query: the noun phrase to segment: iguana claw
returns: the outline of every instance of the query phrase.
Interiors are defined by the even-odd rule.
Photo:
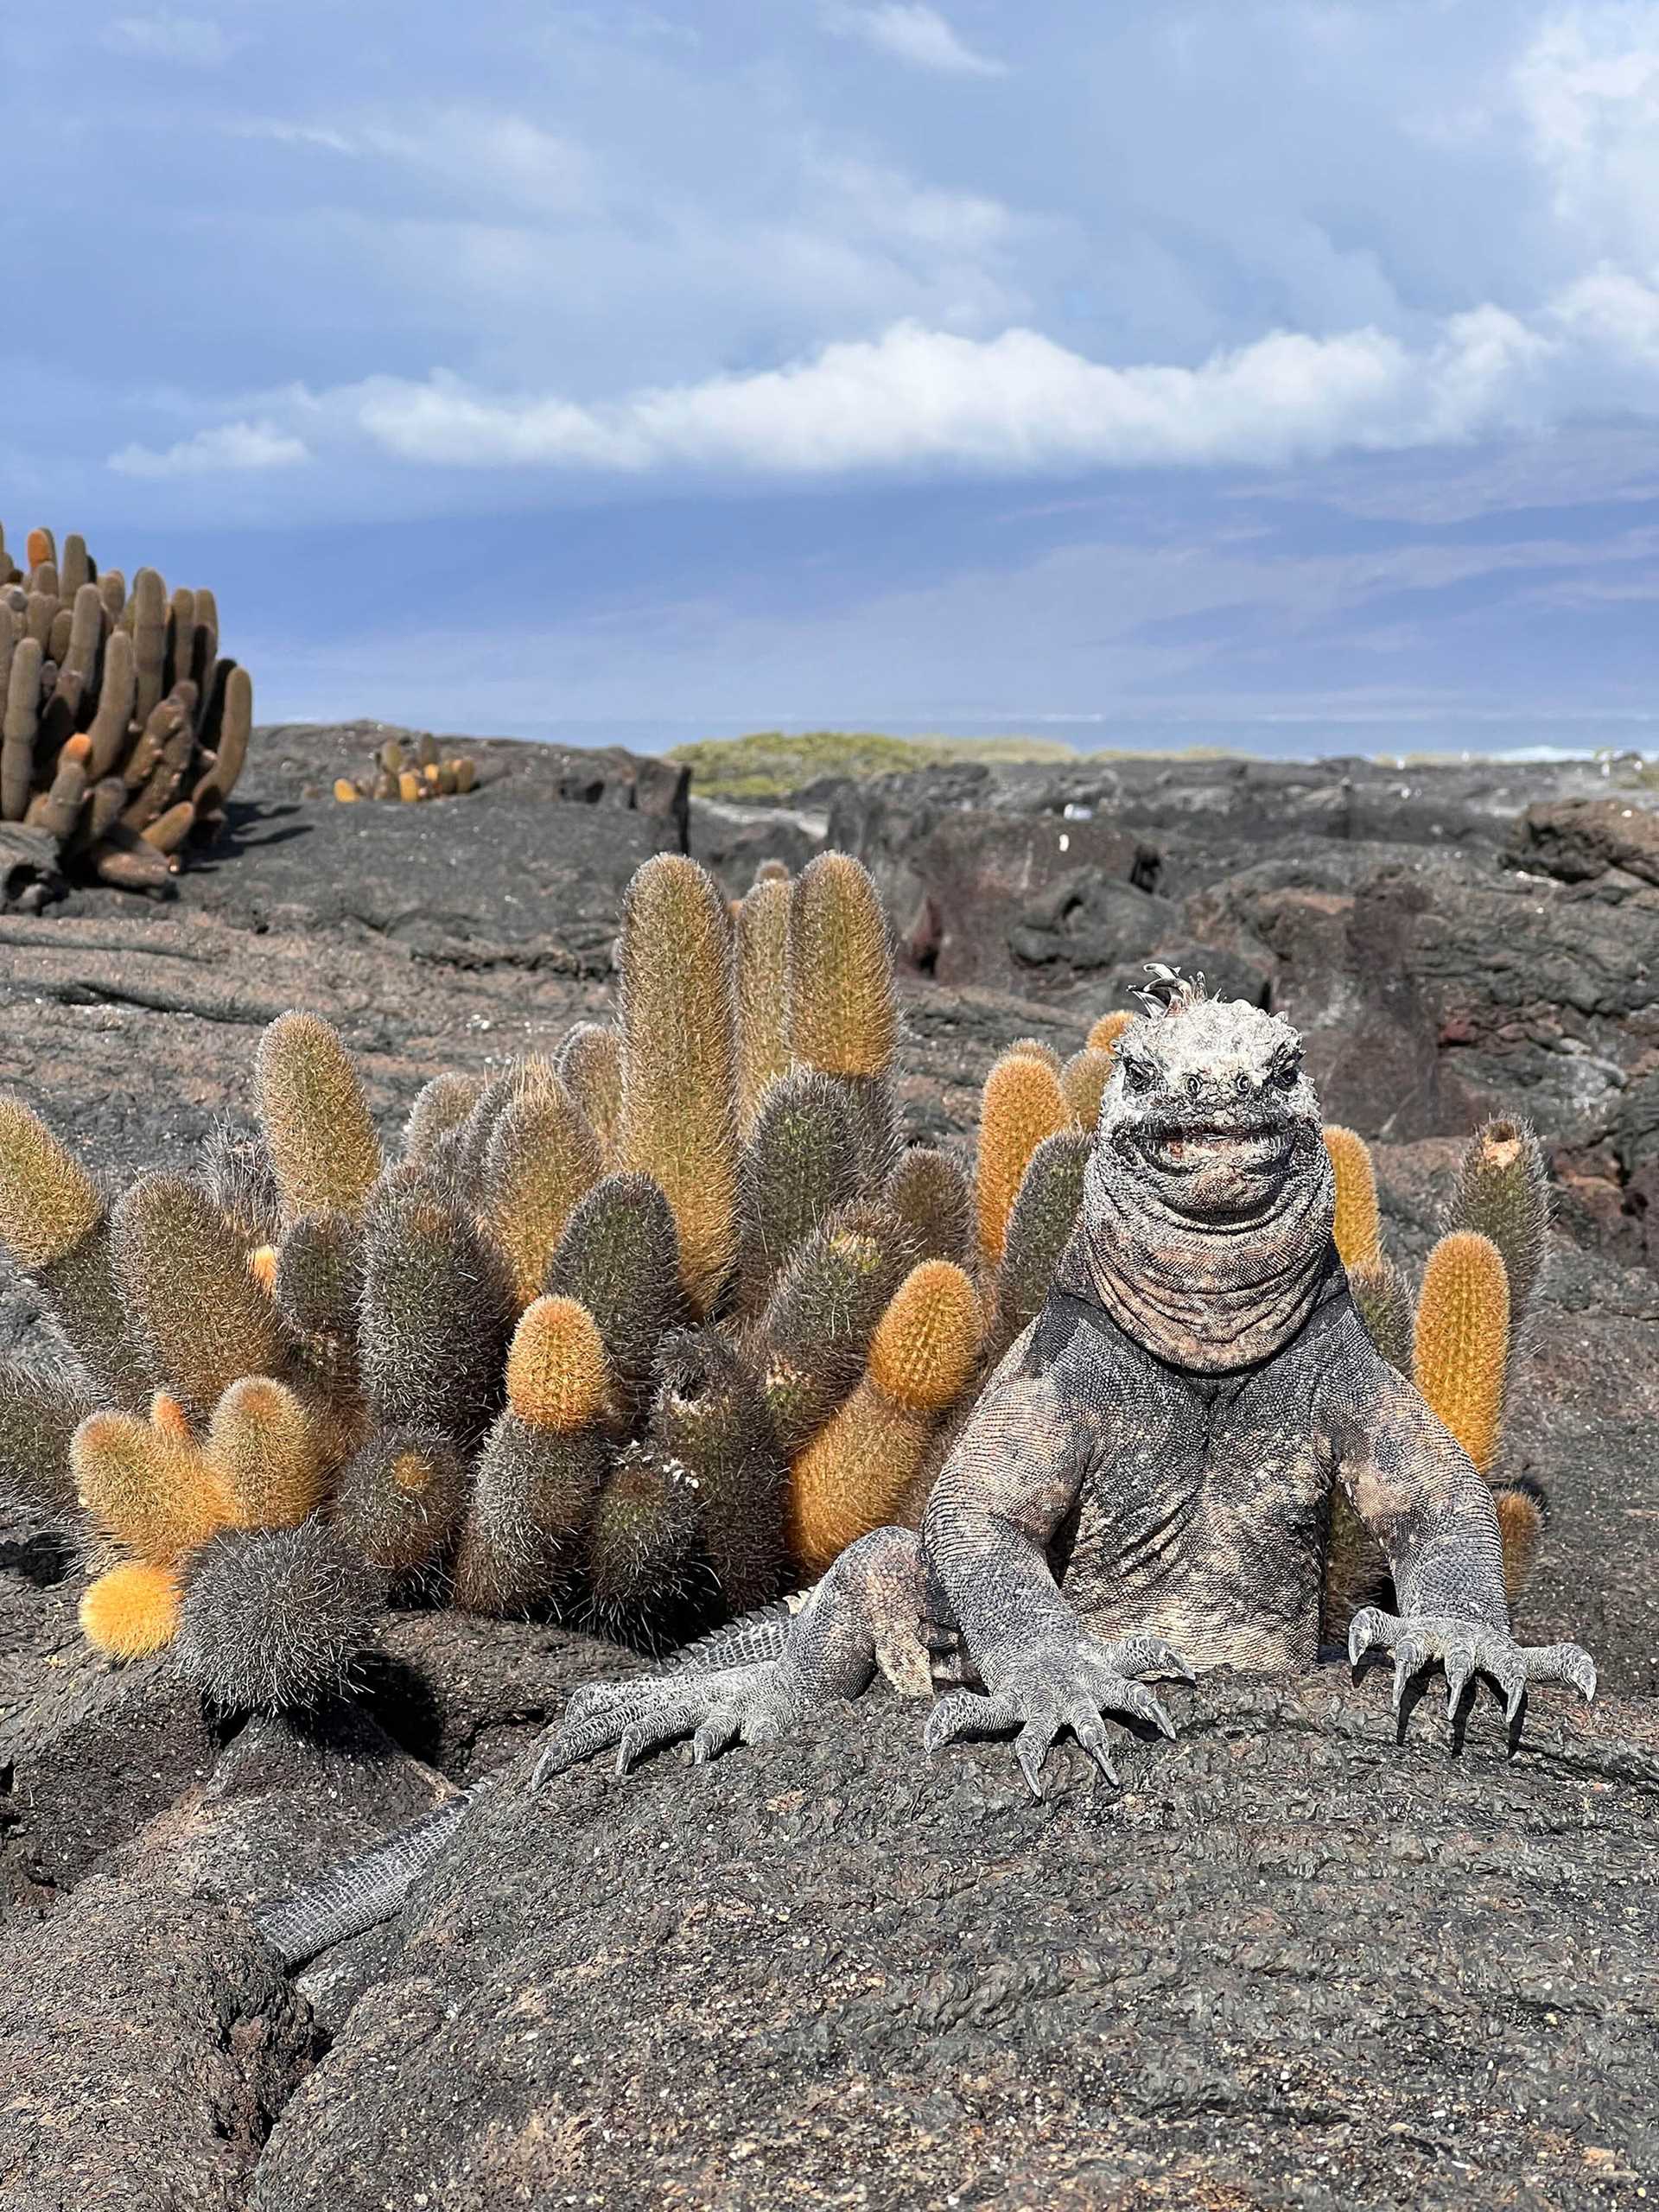
[[[1573,1643],[1522,1648],[1507,1632],[1451,1616],[1398,1617],[1369,1606],[1355,1614],[1349,1631],[1350,1663],[1355,1666],[1375,1646],[1390,1652],[1395,1663],[1391,1708],[1398,1714],[1411,1679],[1435,1662],[1443,1665],[1448,1686],[1448,1716],[1454,1717],[1471,1681],[1478,1675],[1491,1679],[1504,1698],[1506,1723],[1512,1725],[1521,1712],[1531,1682],[1560,1681],[1578,1689],[1586,1700],[1594,1699],[1598,1672],[1589,1654]]]
[[[1135,1637],[1110,1644],[1080,1637],[1074,1646],[1017,1660],[987,1694],[954,1689],[938,1700],[925,1732],[925,1747],[931,1757],[954,1741],[1017,1732],[1016,1759],[1033,1798],[1044,1798],[1043,1768],[1058,1735],[1067,1728],[1109,1782],[1116,1786],[1118,1776],[1106,1751],[1103,1717],[1107,1713],[1142,1719],[1173,1739],[1176,1728],[1162,1702],[1135,1676],[1142,1674],[1169,1675],[1192,1681],[1192,1671],[1169,1644],[1155,1637]]]
[[[798,1672],[787,1661],[780,1659],[691,1674],[674,1674],[614,1685],[585,1684],[572,1694],[563,1716],[531,1775],[532,1789],[601,1751],[615,1749],[618,1773],[625,1773],[639,1757],[680,1738],[692,1738],[694,1762],[702,1764],[738,1739],[751,1745],[776,1740],[805,1708],[808,1700]]]

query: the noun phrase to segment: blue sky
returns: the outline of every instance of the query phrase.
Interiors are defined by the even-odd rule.
[[[101,561],[214,584],[265,716],[372,714],[443,728],[550,734],[613,721],[664,737],[793,721],[1253,737],[1272,746],[1635,741],[1659,748],[1659,0],[606,0],[399,1],[183,0],[178,10],[84,3],[0,14],[0,512],[14,544],[34,521],[85,530]]]

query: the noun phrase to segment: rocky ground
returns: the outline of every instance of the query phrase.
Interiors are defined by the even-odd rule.
[[[1591,1643],[1608,1694],[1592,1713],[1541,1695],[1515,1757],[1484,1710],[1453,1761],[1432,1698],[1397,1745],[1382,1681],[1214,1682],[1183,1696],[1179,1743],[1129,1749],[1116,1793],[1071,1775],[1048,1806],[1033,1808],[997,1746],[924,1764],[915,1712],[875,1700],[792,1745],[694,1770],[665,1757],[624,1786],[595,1770],[532,1802],[519,1787],[530,1745],[573,1683],[629,1662],[563,1631],[415,1612],[391,1618],[358,1708],[295,1729],[215,1721],[157,1662],[111,1675],[77,1637],[74,1567],[53,1534],[18,1520],[0,1529],[1,2201],[9,2208],[629,2204],[1625,2206],[1659,2194],[1652,1900],[1659,1780],[1659,1482],[1651,1441],[1659,1417],[1659,798],[1624,770],[1137,762],[961,768],[810,789],[769,810],[705,806],[664,763],[485,743],[476,793],[415,808],[333,801],[380,732],[261,732],[226,842],[158,905],[91,890],[0,921],[0,1039],[9,1081],[105,1170],[187,1162],[217,1113],[243,1104],[259,1025],[290,1004],[315,1006],[341,1027],[388,1127],[436,1067],[493,1068],[602,1003],[619,890],[642,856],[688,843],[740,892],[760,857],[848,844],[875,869],[900,928],[911,1033],[906,1107],[918,1133],[960,1136],[995,1050],[1022,1033],[1067,1048],[1159,958],[1286,1009],[1306,1030],[1331,1111],[1376,1138],[1395,1252],[1425,1250],[1463,1131],[1492,1109],[1531,1113],[1552,1147],[1562,1239],[1510,1425],[1512,1459],[1553,1493],[1549,1546],[1523,1629]],[[243,1909],[492,1768],[504,1776],[396,1929],[348,1946],[290,1986],[273,1969]]]

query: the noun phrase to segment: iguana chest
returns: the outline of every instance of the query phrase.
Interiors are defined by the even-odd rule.
[[[1166,1636],[1196,1668],[1232,1665],[1256,1670],[1308,1665],[1317,1650],[1331,1469],[1316,1436],[1309,1363],[1293,1360],[1236,1378],[1185,1378],[1147,1363],[1114,1376],[1112,1416],[1091,1427],[1077,1503],[1057,1538],[1052,1562],[1070,1600],[1092,1630],[1108,1637],[1143,1631]]]

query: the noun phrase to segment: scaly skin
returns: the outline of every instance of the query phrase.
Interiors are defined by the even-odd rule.
[[[1338,1484],[1389,1560],[1402,1612],[1357,1614],[1349,1645],[1355,1664],[1375,1645],[1395,1656],[1396,1710],[1413,1676],[1440,1663],[1454,1713],[1478,1675],[1497,1685],[1513,1722],[1533,1681],[1565,1681],[1592,1697],[1596,1670],[1576,1644],[1522,1649],[1510,1636],[1497,1519],[1487,1485],[1414,1388],[1376,1353],[1355,1313],[1332,1238],[1332,1178],[1296,1033],[1281,1019],[1183,987],[1125,1032],[1106,1092],[1078,1227],[1045,1309],[1003,1358],[934,1491],[921,1533],[881,1529],[849,1548],[798,1609],[776,1655],[578,1692],[537,1767],[536,1782],[611,1746],[623,1768],[653,1746],[690,1735],[696,1758],[784,1733],[830,1699],[856,1695],[880,1670],[904,1688],[936,1693],[925,1739],[930,1753],[960,1738],[1010,1733],[1033,1794],[1052,1743],[1069,1730],[1109,1776],[1108,1721],[1138,1719],[1173,1735],[1173,1722],[1144,1679],[1211,1668],[1305,1669],[1315,1662],[1331,1489]]]

